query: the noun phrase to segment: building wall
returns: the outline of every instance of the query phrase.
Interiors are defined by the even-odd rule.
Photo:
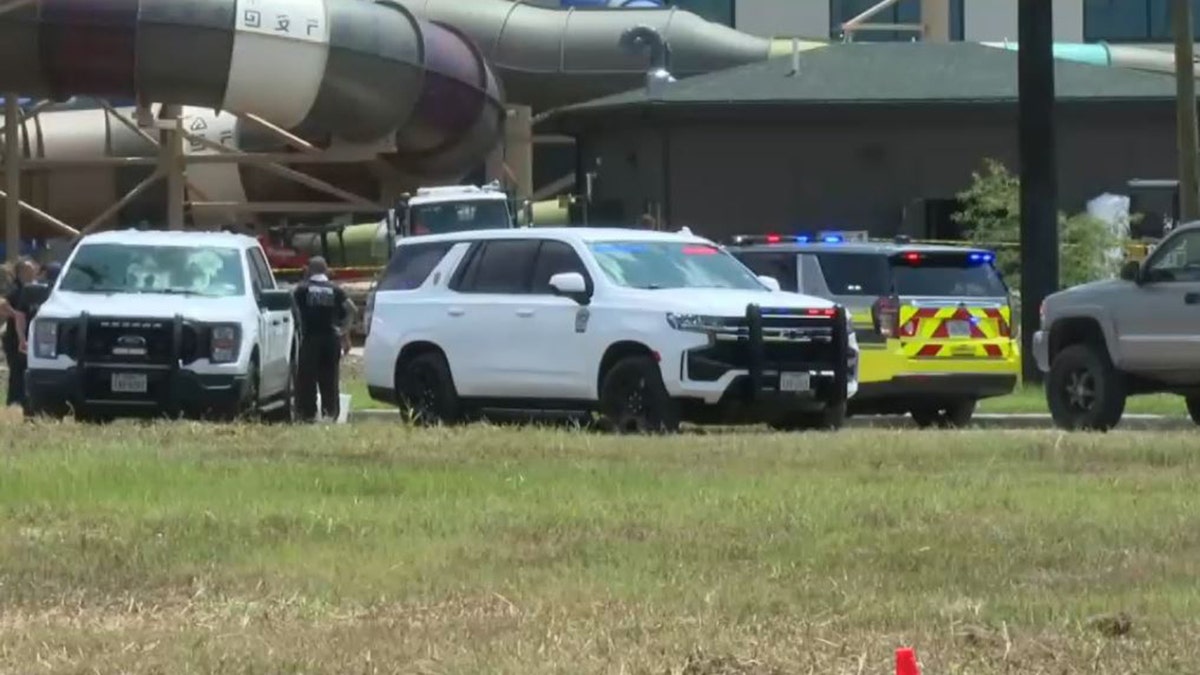
[[[994,41],[1018,41],[1018,0],[968,0],[964,9],[965,37],[967,41],[989,42]],[[1054,24],[1055,40],[1062,42],[1083,42],[1083,0],[1054,0]]]
[[[805,37],[813,39],[828,39],[828,28],[830,24],[830,4],[828,0],[738,0],[736,8],[736,28],[742,31],[767,37]]]
[[[948,111],[936,114],[896,111],[774,123],[692,124],[671,129],[665,167],[662,134],[651,129],[630,133],[614,128],[593,139],[604,159],[597,187],[598,197],[624,201],[626,220],[636,219],[645,200],[660,199],[669,190],[671,227],[686,225],[708,236],[723,236],[735,233],[819,229],[867,229],[880,236],[901,232],[905,209],[928,197],[950,199],[970,184],[972,172],[979,170],[985,157],[1003,160],[1015,173],[1018,159],[1015,111],[989,112]],[[1087,200],[1106,191],[1124,193],[1128,179],[1174,176],[1173,110],[1169,103],[1149,109],[1114,111],[1091,106],[1089,110],[1065,112],[1059,130],[1060,200],[1064,211],[1082,211]]]
[[[792,35],[825,39],[829,36],[831,0],[736,0],[736,26],[739,30],[768,37]],[[963,9],[964,39],[971,41],[1017,41],[1017,14],[1018,0],[965,0]],[[1083,42],[1083,12],[1084,0],[1054,0],[1055,26],[1055,39],[1062,42]]]

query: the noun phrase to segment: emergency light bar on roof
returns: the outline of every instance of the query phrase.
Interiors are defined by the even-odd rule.
[[[812,234],[777,234],[773,233],[761,235],[734,235],[733,240],[734,245],[788,244],[793,243],[805,244],[810,243],[837,244],[849,242],[869,242],[867,231],[820,231]]]

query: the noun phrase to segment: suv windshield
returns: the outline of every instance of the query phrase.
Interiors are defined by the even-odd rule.
[[[643,241],[592,242],[589,247],[603,271],[614,283],[626,287],[647,289],[696,288],[716,288],[750,290],[766,289],[755,275],[734,257],[712,245],[685,242]]]
[[[511,227],[511,222],[507,202],[503,200],[481,200],[475,201],[433,203],[414,206],[410,208],[410,230],[413,235],[451,233],[487,229]]]
[[[59,290],[84,293],[151,293],[200,295],[214,297],[243,296],[245,288],[241,252],[234,248],[210,247],[155,246],[116,244],[82,244],[64,273]]]
[[[923,261],[918,264],[911,264],[904,261],[893,261],[892,267],[893,287],[896,294],[902,296],[926,297],[935,296],[966,297],[1005,297],[1009,292],[997,270],[989,263],[969,263],[961,258],[956,259]]]

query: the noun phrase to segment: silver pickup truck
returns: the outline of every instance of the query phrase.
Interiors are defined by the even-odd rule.
[[[1185,397],[1190,417],[1200,425],[1200,221],[1176,227],[1142,263],[1126,262],[1119,278],[1084,284],[1048,296],[1041,307],[1041,329],[1034,334],[1034,355],[1040,370],[1046,373],[1045,390],[1050,412],[1058,428],[1107,431],[1120,423],[1128,396],[1151,393],[1174,393]]]

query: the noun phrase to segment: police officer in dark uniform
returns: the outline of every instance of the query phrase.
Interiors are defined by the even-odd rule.
[[[24,258],[15,265],[13,283],[3,302],[6,325],[3,340],[3,351],[9,370],[6,402],[8,406],[23,406],[25,397],[25,373],[27,361],[26,333],[27,323],[24,293],[24,287],[35,282],[37,271],[36,264]]]
[[[350,350],[349,325],[356,309],[342,288],[329,280],[327,262],[319,256],[310,259],[307,268],[307,278],[294,289],[295,304],[300,316],[300,352],[296,379],[297,414],[302,421],[313,421],[316,417],[316,393],[319,388],[321,399],[321,413],[327,420],[336,420],[340,412],[339,387],[340,358]]]

